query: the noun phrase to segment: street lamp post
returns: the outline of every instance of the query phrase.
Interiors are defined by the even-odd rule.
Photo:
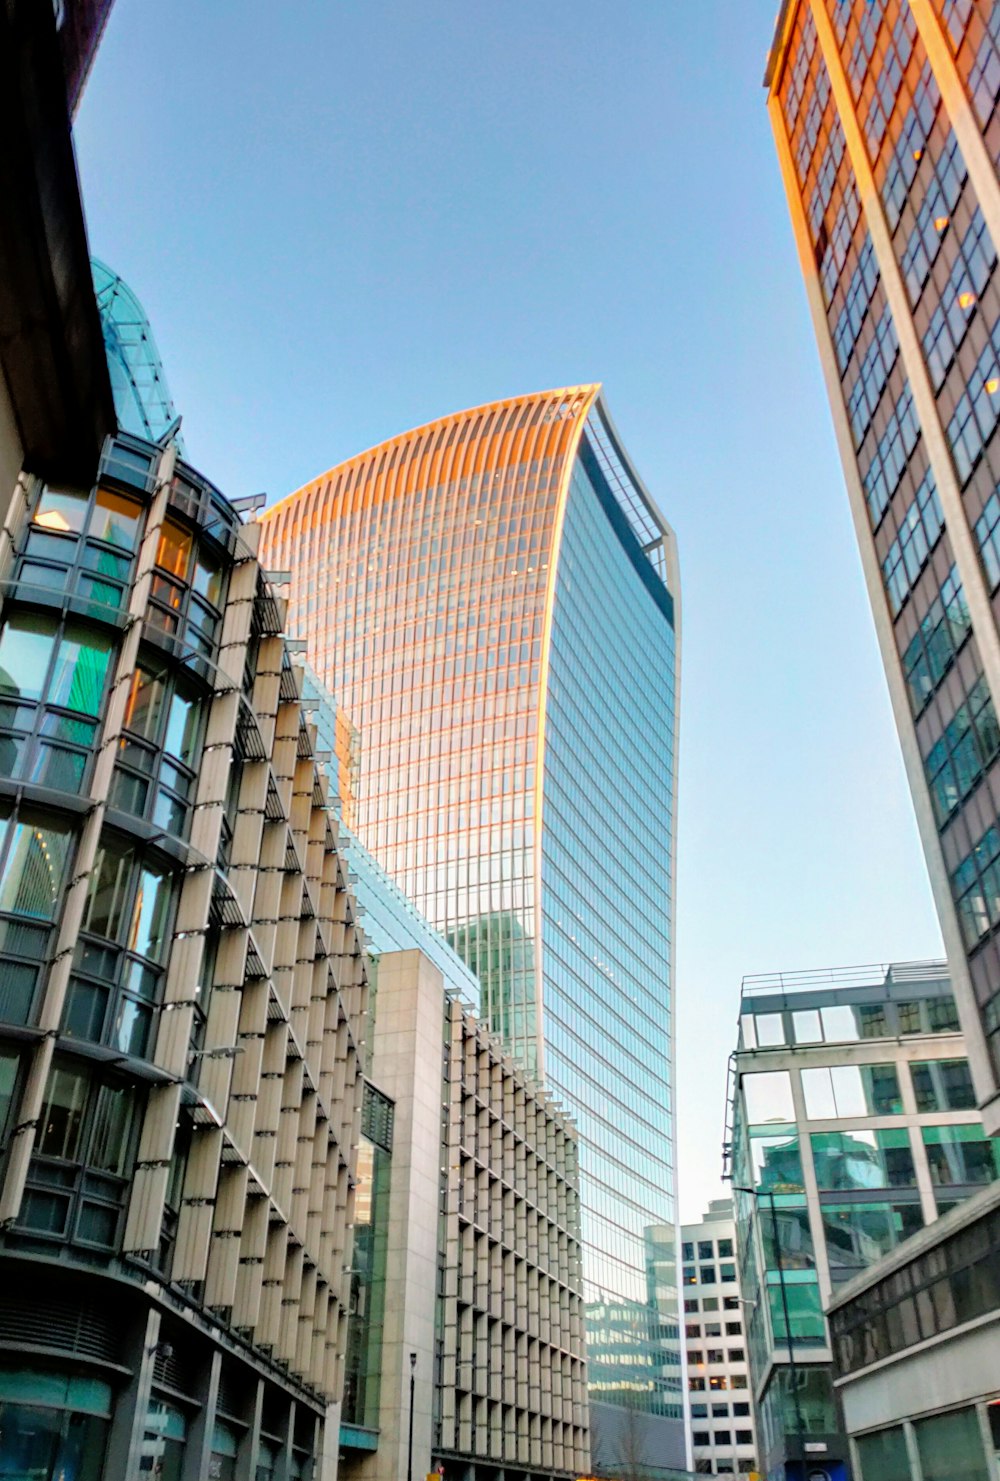
[[[410,1372],[409,1391],[408,1455],[407,1470],[407,1481],[412,1481],[413,1445],[414,1413],[415,1373],[417,1358],[417,1353],[411,1351],[409,1355]]]
[[[792,1331],[789,1312],[774,1192],[770,1189],[763,1190],[732,1184],[733,1191],[746,1194],[758,1201],[762,1191],[768,1199],[771,1218],[772,1235],[779,1278],[779,1285],[788,1354],[788,1371],[792,1391],[800,1462],[804,1459],[804,1429],[798,1383]]]

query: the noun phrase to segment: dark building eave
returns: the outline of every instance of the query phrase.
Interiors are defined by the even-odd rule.
[[[34,0],[8,0],[0,9],[0,198],[5,204],[0,216],[0,365],[24,451],[24,465],[43,476],[91,483],[104,437],[116,429],[114,406],[90,268],[89,251],[70,129],[65,74],[51,5]]]

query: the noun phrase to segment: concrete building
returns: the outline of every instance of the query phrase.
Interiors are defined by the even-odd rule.
[[[857,1481],[993,1481],[1000,1472],[1000,1184],[995,1184],[958,1206],[835,1292],[828,1311],[838,1391]]]
[[[742,993],[739,1043],[733,1060],[731,1170],[736,1209],[740,1284],[747,1301],[750,1368],[762,1470],[777,1481],[811,1481],[812,1476],[838,1481],[848,1475],[847,1443],[833,1389],[831,1348],[823,1312],[839,1287],[982,1188],[1000,1173],[997,1145],[984,1133],[945,964],[919,963],[746,979]]]
[[[996,713],[1000,687],[1000,441],[994,438],[1000,415],[1000,181],[997,174],[1000,83],[1000,34],[990,0],[783,0],[767,65],[768,105],[832,411],[876,629],[980,1106],[989,1132],[1000,1132],[1000,893],[1000,728]]]
[[[124,1481],[148,1470],[170,1479],[329,1476],[335,1471],[362,1082],[359,1052],[366,1012],[365,953],[282,629],[283,612],[254,553],[260,531],[169,446],[122,435],[109,441],[88,483],[20,476],[0,539],[0,1239],[0,1472],[47,1480]]]
[[[748,1475],[756,1469],[754,1428],[746,1346],[745,1309],[737,1277],[735,1220],[732,1200],[714,1200],[700,1223],[682,1226],[682,1277],[693,1462],[696,1474],[719,1475]]]
[[[679,593],[675,540],[622,448],[596,385],[493,402],[397,437],[320,476],[264,515],[266,558],[291,573],[289,622],[321,680],[335,690],[347,722],[337,743],[355,761],[341,771],[345,806],[362,841],[431,924],[447,937],[481,983],[483,1019],[517,1058],[559,1098],[578,1126],[594,1469],[620,1470],[619,1436],[625,1412],[654,1466],[684,1465],[684,1436],[678,1313],[651,1307],[646,1288],[645,1229],[675,1223],[672,990]],[[615,868],[603,868],[593,852],[594,827],[608,831]]]

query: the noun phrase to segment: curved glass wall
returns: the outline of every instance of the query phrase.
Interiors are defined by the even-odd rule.
[[[562,534],[552,624],[545,734],[542,870],[543,1002],[547,1085],[572,1110],[579,1128],[586,1296],[592,1329],[617,1331],[617,1340],[606,1345],[595,1335],[589,1346],[588,1376],[592,1396],[681,1416],[680,1365],[676,1340],[665,1353],[659,1311],[647,1306],[645,1230],[675,1219],[671,1053],[670,949],[676,647],[675,632],[653,590],[646,588],[634,562],[643,558],[631,531],[616,532],[608,512],[610,492],[586,443],[573,469]],[[630,1363],[621,1366],[623,1337]]]
[[[165,373],[148,318],[139,300],[122,278],[97,258],[92,258],[91,265],[118,421],[122,430],[157,442],[176,419],[176,411],[170,395]]]
[[[673,1223],[671,968],[676,646],[674,539],[630,468],[594,386],[565,389],[475,408],[394,439],[325,474],[263,517],[263,560],[291,572],[289,622],[323,683],[334,690],[360,741],[350,789],[360,838],[423,915],[444,934],[479,979],[483,1016],[528,1069],[541,1072],[580,1126],[585,1281],[591,1309],[589,1343],[591,1395],[646,1413],[681,1417],[676,1305],[648,1303],[644,1229]],[[650,1455],[678,1451],[643,1434]]]

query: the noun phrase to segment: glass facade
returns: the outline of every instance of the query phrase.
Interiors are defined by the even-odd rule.
[[[153,441],[159,440],[175,421],[176,413],[170,394],[164,369],[146,313],[135,294],[120,276],[95,257],[91,264],[118,422],[122,430]]]
[[[826,1445],[828,1456],[846,1464],[847,1448],[834,1401],[829,1331],[823,1314],[837,1287],[872,1266],[941,1213],[995,1175],[992,1148],[969,1097],[970,1077],[944,963],[915,963],[746,979],[741,1000],[731,1147],[742,1290],[750,1301],[748,1343],[764,1471],[785,1481],[807,1477],[805,1445]],[[792,1385],[789,1366],[794,1357],[798,1386]]]
[[[992,0],[936,0],[912,7],[905,0],[794,0],[783,8],[768,65],[769,108],[841,442],[869,590],[899,726],[958,998],[967,1008],[965,1027],[979,1102],[992,1132],[1000,1128],[1000,916],[997,905],[1000,862],[1000,647],[1000,442],[1000,276],[998,272],[1000,121],[1000,12]]]
[[[673,538],[631,469],[593,386],[478,408],[404,436],[331,471],[264,515],[264,559],[292,573],[289,621],[323,684],[334,690],[356,738],[346,785],[360,839],[414,905],[448,940],[478,979],[483,1016],[528,1069],[541,1073],[579,1125],[585,1284],[593,1335],[589,1363],[592,1395],[679,1420],[681,1405],[676,1300],[648,1301],[643,1231],[674,1221],[672,1065],[672,941],[678,591]]]

